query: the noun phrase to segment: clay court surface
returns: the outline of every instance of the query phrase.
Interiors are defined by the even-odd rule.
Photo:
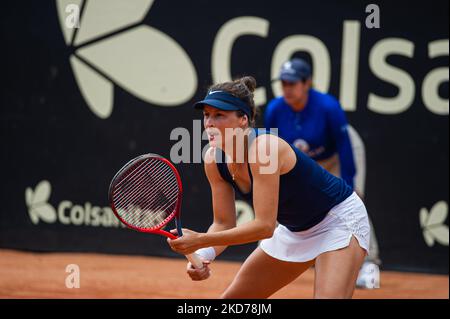
[[[0,298],[164,298],[181,298],[185,299],[206,298],[217,298],[232,280],[240,267],[240,263],[216,260],[212,266],[212,275],[208,280],[201,282],[192,282],[185,273],[186,262],[181,259],[173,259],[149,257],[74,253],[34,253],[9,250],[0,250]],[[409,298],[449,298],[449,279],[447,275],[436,275],[383,271],[381,277],[381,288],[373,290],[356,289],[354,298],[374,299]],[[295,281],[272,296],[272,298],[312,298],[313,290],[314,270],[310,269]],[[65,281],[68,274],[65,267],[70,264],[77,264],[80,268],[80,289],[66,289]]]

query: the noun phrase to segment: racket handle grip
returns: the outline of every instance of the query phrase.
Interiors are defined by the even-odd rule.
[[[186,257],[193,266],[194,268],[199,269],[203,268],[203,263],[198,254],[194,253],[192,254],[186,255]]]

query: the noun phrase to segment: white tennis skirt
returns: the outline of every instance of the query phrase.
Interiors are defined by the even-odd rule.
[[[353,235],[356,238],[360,246],[368,253],[369,249],[370,231],[370,226],[366,209],[364,203],[354,191],[348,198],[339,204],[333,207],[323,220],[318,224],[304,231],[297,232],[293,232],[281,224],[277,226],[272,237],[261,241],[260,244],[261,249],[269,255],[280,260],[294,262],[306,262],[314,259],[322,253],[347,247]]]

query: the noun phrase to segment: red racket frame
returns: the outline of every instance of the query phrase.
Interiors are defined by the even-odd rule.
[[[165,236],[169,238],[174,239],[179,238],[173,234],[162,229],[175,217],[176,219],[176,225],[179,232],[180,232],[181,226],[180,216],[181,212],[181,202],[183,190],[182,186],[181,179],[177,170],[173,164],[165,158],[157,154],[146,154],[138,157],[128,162],[114,177],[111,183],[109,190],[109,202],[113,212],[118,219],[124,224],[128,227],[135,230],[140,232],[157,234]],[[127,222],[118,214],[114,203],[112,194],[114,190],[115,185],[123,179],[117,179],[117,177],[121,176],[123,172],[131,167],[138,162],[144,161],[149,158],[151,158],[159,160],[167,164],[171,168],[175,175],[177,182],[179,190],[177,197],[177,201],[176,206],[174,210],[164,221],[160,226],[152,228],[143,228],[132,225]]]
[[[176,225],[179,236],[182,236],[181,216],[181,202],[183,190],[180,176],[175,166],[167,159],[157,154],[149,153],[136,157],[123,166],[115,175],[110,185],[108,195],[110,205],[115,216],[125,225],[130,228],[140,232],[156,234],[165,236],[171,239],[177,239],[178,237],[169,232],[162,230],[175,216]],[[159,226],[148,229],[134,226],[126,222],[118,213],[114,204],[112,195],[115,185],[123,179],[117,178],[121,176],[123,172],[142,159],[144,161],[148,158],[153,158],[161,161],[167,164],[171,168],[175,175],[179,189],[176,206],[175,206],[174,210]],[[186,256],[187,258],[195,268],[200,269],[203,267],[203,263],[198,255],[193,253]]]

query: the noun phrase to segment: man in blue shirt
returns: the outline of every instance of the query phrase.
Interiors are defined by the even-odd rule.
[[[269,103],[265,111],[264,118],[266,129],[277,128],[279,136],[295,146],[308,155],[331,173],[340,177],[363,198],[363,191],[354,186],[356,172],[354,156],[349,135],[349,128],[345,114],[338,100],[329,94],[322,93],[312,88],[312,74],[310,65],[306,61],[295,58],[284,63],[281,69],[279,78],[282,86],[283,96],[275,98]],[[375,286],[379,286],[379,270],[376,264],[379,263],[378,251],[374,234],[372,232],[371,239],[376,247],[369,256],[360,273],[359,286],[370,286],[363,283],[367,281],[376,281]],[[374,276],[377,278],[366,278]]]
[[[327,168],[330,166],[332,157],[338,154],[340,167],[340,175],[352,188],[354,184],[354,178],[356,173],[351,144],[347,130],[347,120],[339,102],[330,95],[321,93],[311,87],[311,71],[309,65],[301,59],[294,59],[284,64],[280,75],[284,96],[273,99],[268,105],[265,112],[265,128],[278,128],[278,134],[284,139],[297,147],[312,158]]]

